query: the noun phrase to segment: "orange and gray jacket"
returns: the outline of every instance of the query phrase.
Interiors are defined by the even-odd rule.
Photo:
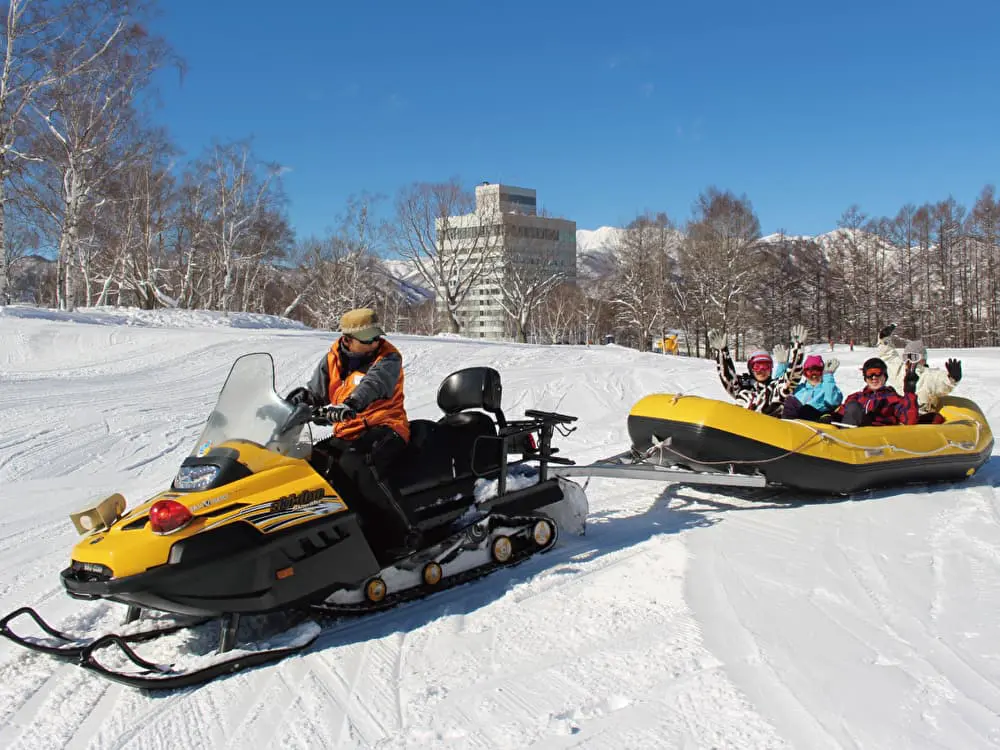
[[[357,438],[365,429],[379,425],[388,426],[408,442],[410,434],[409,422],[404,407],[404,378],[401,353],[384,338],[377,350],[355,370],[349,370],[338,339],[331,347],[327,355],[318,365],[306,387],[311,392],[315,405],[334,404],[346,404],[358,413],[357,418],[334,424],[334,436],[348,440]]]

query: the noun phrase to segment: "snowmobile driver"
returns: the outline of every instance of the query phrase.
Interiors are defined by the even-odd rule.
[[[328,473],[336,486],[345,480],[356,489],[366,503],[361,519],[372,519],[365,531],[380,563],[384,565],[413,551],[419,546],[420,534],[410,524],[398,501],[395,491],[384,481],[392,465],[405,449],[410,435],[409,423],[404,407],[404,378],[401,353],[385,339],[375,310],[364,308],[347,311],[341,318],[341,335],[320,362],[306,386],[293,389],[285,398],[292,404],[304,403],[312,407],[323,407],[324,416],[333,424],[333,435],[315,445],[318,451],[329,454],[331,459]]]

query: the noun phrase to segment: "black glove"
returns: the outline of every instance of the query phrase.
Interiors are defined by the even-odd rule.
[[[891,323],[881,329],[878,333],[879,339],[885,340],[889,338],[897,327],[896,323]]]
[[[286,396],[284,400],[293,405],[305,404],[310,406],[314,406],[314,396],[306,387],[298,387],[289,392]]]
[[[950,378],[957,384],[962,379],[962,370],[961,361],[953,358],[946,360],[945,367]]]
[[[907,372],[904,378],[904,393],[915,393],[918,380],[919,380],[919,375],[913,367],[912,363],[907,363]]]

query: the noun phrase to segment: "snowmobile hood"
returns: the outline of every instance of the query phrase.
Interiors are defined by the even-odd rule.
[[[210,461],[213,455],[236,453],[238,462],[248,474],[226,484],[201,491],[165,490],[124,514],[107,529],[84,536],[74,547],[71,557],[74,566],[83,567],[101,577],[121,578],[145,572],[154,567],[181,562],[170,553],[177,543],[236,524],[246,526],[249,532],[260,534],[263,539],[319,517],[347,511],[347,504],[336,490],[304,460],[280,455],[254,444],[242,441],[230,441],[214,448],[203,459]],[[173,532],[159,533],[153,531],[149,522],[150,510],[155,503],[166,500],[174,501],[186,507],[193,517],[190,522]]]

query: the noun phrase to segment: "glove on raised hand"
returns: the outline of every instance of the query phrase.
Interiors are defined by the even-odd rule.
[[[305,404],[312,406],[314,402],[313,394],[306,387],[297,387],[288,393],[284,400],[293,405]]]
[[[319,411],[322,413],[323,417],[333,423],[345,421],[355,418],[358,414],[354,409],[346,404],[338,404],[323,406]]]
[[[788,356],[788,349],[784,345],[778,344],[773,349],[772,356],[775,363],[787,362]]]
[[[919,380],[919,376],[912,364],[913,363],[907,363],[907,372],[904,378],[904,393],[915,393],[918,380]]]
[[[725,333],[714,330],[710,330],[708,333],[708,342],[711,347],[717,350],[725,350],[727,347],[727,338]]]
[[[805,325],[797,324],[791,328],[791,339],[793,343],[804,343],[808,335],[808,329]]]
[[[892,334],[896,328],[898,324],[892,323],[884,327],[878,332],[878,336],[880,340],[887,340]]]
[[[838,359],[834,358],[830,358],[825,362],[824,374],[832,374],[836,372],[839,367],[840,363]]]
[[[946,371],[951,379],[957,384],[962,379],[962,370],[961,361],[953,358],[947,360],[945,364]]]

